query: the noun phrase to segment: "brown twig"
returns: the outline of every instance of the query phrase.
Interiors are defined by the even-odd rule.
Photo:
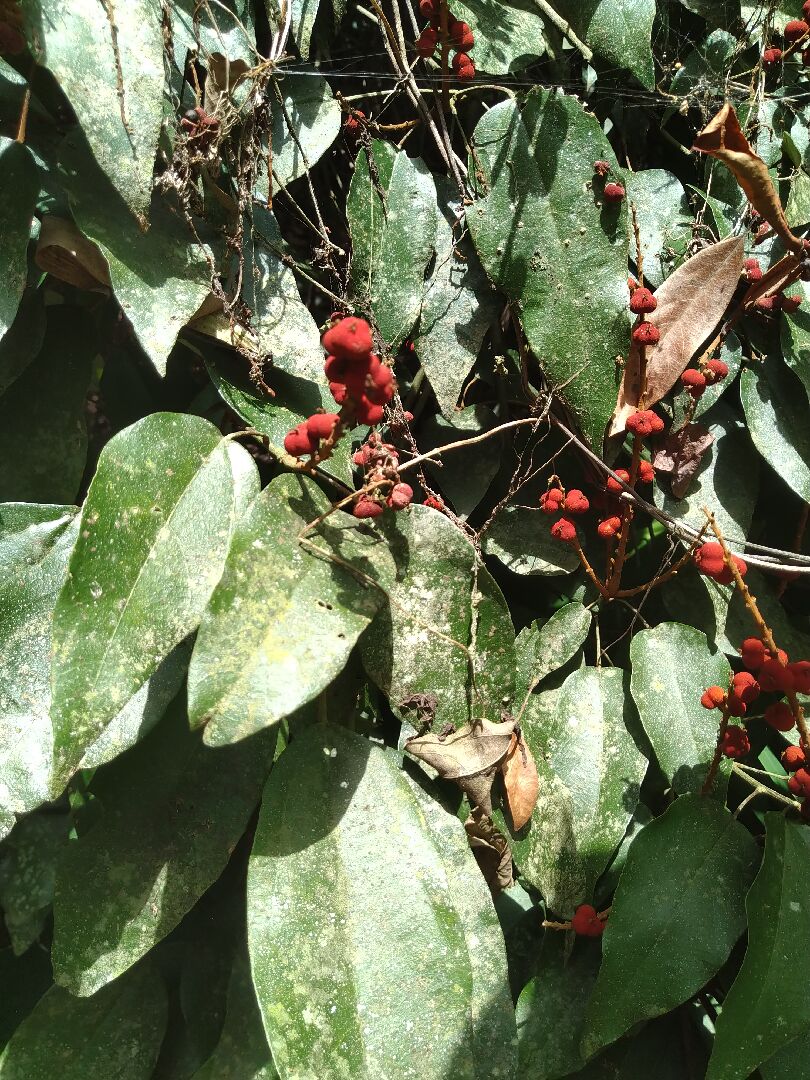
[[[728,728],[729,715],[726,702],[721,707],[721,718],[718,730],[716,746],[712,760],[705,780],[701,790],[701,795],[706,795],[711,792],[718,769],[723,756],[722,747],[724,736]]]

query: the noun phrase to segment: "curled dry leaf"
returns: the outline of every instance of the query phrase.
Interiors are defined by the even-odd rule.
[[[492,815],[491,790],[498,768],[508,753],[512,742],[515,728],[514,719],[497,724],[482,718],[471,725],[466,725],[449,735],[428,734],[408,740],[404,748],[411,754],[434,768],[441,777],[452,780],[460,786],[473,806],[479,807],[487,816]]]
[[[678,431],[668,435],[663,445],[657,452],[653,460],[655,471],[669,474],[672,493],[674,497],[679,499],[684,497],[691,481],[700,466],[703,456],[715,440],[707,429],[696,423],[686,425]]]
[[[720,160],[732,173],[753,207],[772,227],[788,249],[797,253],[802,251],[802,240],[793,234],[789,227],[765,162],[752,150],[741,128],[735,110],[727,102],[696,138],[693,147]]]
[[[647,383],[643,406],[649,408],[660,400],[671,389],[698,349],[711,335],[722,318],[738,284],[743,265],[744,241],[743,237],[731,237],[700,251],[674,271],[656,292],[657,308],[648,318],[660,331],[660,341],[655,347],[647,349]],[[642,391],[638,347],[634,344],[631,348],[609,432],[613,436],[624,430],[627,418],[640,406]]]
[[[512,859],[512,853],[507,839],[497,828],[490,817],[484,815],[480,809],[476,807],[465,822],[465,828],[471,850],[493,896],[511,887],[514,883]]]
[[[58,279],[85,290],[98,289],[109,289],[111,282],[108,264],[99,248],[80,231],[73,222],[55,215],[45,215],[42,219],[35,255],[35,262],[40,269]]]
[[[521,735],[513,737],[512,747],[501,766],[503,778],[506,804],[512,821],[513,831],[518,832],[530,820],[539,792],[539,778],[535,762],[526,742]]]

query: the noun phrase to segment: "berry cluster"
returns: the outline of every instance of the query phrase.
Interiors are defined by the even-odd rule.
[[[365,487],[368,493],[362,493],[354,503],[352,511],[355,517],[362,518],[376,517],[383,513],[385,507],[395,510],[405,509],[411,503],[414,493],[411,486],[399,480],[398,471],[399,457],[397,449],[392,445],[384,442],[376,432],[372,432],[365,443],[353,456],[354,463],[364,469]]]
[[[727,364],[723,361],[715,358],[703,362],[699,368],[689,368],[682,373],[681,378],[682,386],[694,400],[700,398],[707,387],[726,378],[729,370]]]
[[[785,58],[802,45],[810,44],[810,0],[806,1],[802,7],[803,18],[789,21],[784,28],[783,35],[785,46],[784,50],[778,47],[770,46],[764,50],[762,57],[763,65],[767,68],[771,68],[782,62]],[[805,48],[802,53],[802,62],[806,65],[810,64],[810,48]]]
[[[604,184],[602,193],[605,202],[610,203],[621,203],[625,197],[626,193],[624,186],[622,184],[608,181]],[[611,167],[609,162],[604,160],[599,160],[593,163],[594,174],[604,181],[610,171]]]
[[[656,345],[660,339],[660,332],[656,326],[646,320],[646,316],[657,309],[657,300],[650,290],[639,286],[632,278],[628,282],[631,291],[630,306],[630,311],[639,316],[632,333],[632,340],[639,347]]]
[[[760,297],[753,303],[756,311],[766,315],[775,315],[782,311],[789,315],[795,312],[801,304],[803,299],[801,295],[786,296],[779,292]]]
[[[701,544],[693,554],[693,560],[699,571],[706,576],[723,585],[731,584],[734,578],[731,568],[726,565],[723,548],[717,541],[712,541]],[[731,558],[740,575],[744,577],[747,572],[747,564],[739,556],[732,555]]]
[[[424,59],[430,58],[440,44],[446,44],[455,54],[450,65],[457,79],[470,82],[475,76],[475,69],[473,61],[469,54],[474,45],[474,34],[467,23],[454,17],[451,13],[447,14],[447,32],[444,40],[441,22],[441,5],[446,0],[420,0],[420,11],[423,17],[429,18],[429,24],[421,33],[416,43],[416,49],[419,56]]]

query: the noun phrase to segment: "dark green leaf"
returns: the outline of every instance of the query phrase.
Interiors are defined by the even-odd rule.
[[[0,499],[4,501],[25,501],[49,503],[69,503],[75,499],[84,470],[87,450],[87,428],[85,418],[85,400],[93,372],[96,338],[92,320],[83,309],[63,306],[49,308],[47,333],[38,357],[0,399]]]
[[[718,722],[718,713],[701,707],[700,696],[705,687],[713,685],[727,686],[732,672],[723,653],[710,650],[705,635],[692,627],[679,623],[661,623],[656,628],[636,633],[631,644],[631,689],[643,724],[663,773],[678,793],[700,790],[716,747]]]
[[[520,693],[527,693],[536,686],[548,675],[562,667],[572,658],[584,641],[589,631],[592,618],[591,612],[578,601],[574,601],[557,610],[542,626],[537,622],[521,630],[515,640],[516,662],[516,700],[520,706]]]
[[[551,521],[541,510],[522,507],[508,507],[501,511],[485,534],[484,547],[485,553],[495,557],[514,573],[528,575],[551,576],[569,573],[580,567],[579,557],[573,548],[553,538],[550,532]]]
[[[347,212],[352,241],[351,285],[354,295],[361,304],[369,304],[382,337],[389,348],[394,349],[409,335],[418,317],[424,284],[424,274],[431,257],[436,239],[438,212],[433,178],[421,159],[413,159],[384,141],[373,141],[369,150],[375,167],[372,173],[365,151],[359,154],[349,191]]]
[[[350,1076],[354,1078],[401,1075],[405,1062],[414,1062],[423,1080],[486,1078],[513,1075],[514,1016],[508,989],[503,941],[489,894],[468,847],[460,822],[425,795],[398,769],[395,755],[341,728],[317,724],[293,741],[277,763],[265,792],[248,877],[248,924],[253,976],[269,1042],[281,1076]]]
[[[806,393],[810,396],[810,313],[807,308],[807,294],[798,282],[790,292],[798,296],[800,287],[805,297],[805,304],[792,314],[782,314],[780,321],[781,344],[783,357],[786,363],[802,382]],[[810,213],[806,216],[810,220]]]
[[[639,1021],[663,1014],[689,998],[721,967],[745,926],[744,897],[757,869],[758,849],[752,836],[719,802],[689,793],[677,799],[664,815],[645,827],[631,845],[603,940],[603,962],[588,1009],[583,1051],[588,1058],[617,1039]]]
[[[15,954],[22,955],[40,934],[50,911],[55,877],[55,865],[67,842],[69,819],[65,814],[45,813],[29,815],[21,819],[0,851],[0,904]]]
[[[197,637],[189,675],[189,713],[193,725],[206,724],[205,741],[213,746],[233,742],[279,721],[316,697],[342,671],[357,640],[385,601],[384,591],[358,579],[340,565],[317,556],[299,544],[298,537],[308,523],[328,511],[330,504],[314,484],[304,478],[288,475],[277,478],[256,500],[237,526],[222,580],[213,595]],[[357,521],[340,512],[329,517],[309,538],[320,548],[359,568],[369,562],[380,585],[394,581],[394,567],[384,539],[362,528]]]
[[[645,284],[655,290],[683,259],[692,236],[692,213],[682,184],[674,174],[662,169],[646,169],[635,172],[628,178],[630,199],[636,208],[643,256],[643,273]],[[632,245],[631,254],[635,260],[637,253]]]
[[[244,448],[224,440],[209,422],[189,415],[158,413],[147,417],[114,437],[103,451],[83,509],[79,538],[71,558],[69,575],[54,611],[53,720],[55,755],[52,789],[55,795],[108,724],[169,653],[196,626],[221,575],[236,520],[257,491],[258,479],[255,466]]]
[[[807,915],[807,906],[810,895],[810,830],[801,823],[787,820],[783,814],[772,812],[765,815],[766,841],[762,865],[746,899],[748,926],[748,947],[741,969],[726,997],[716,1027],[716,1036],[706,1080],[733,1080],[748,1075],[791,1040],[807,1031],[810,1014],[810,989],[805,980],[789,978],[794,956],[804,956],[810,947],[810,922]]]
[[[430,484],[435,484],[450,502],[459,517],[467,518],[481,502],[500,468],[504,442],[500,436],[494,436],[475,447],[475,468],[470,468],[470,457],[463,451],[449,453],[435,463],[428,461],[424,466]],[[458,410],[448,419],[439,414],[422,421],[419,426],[418,443],[421,453],[453,442],[474,437],[495,427],[499,421],[492,410],[483,404]]]
[[[777,355],[771,354],[757,369],[747,368],[741,374],[740,391],[743,407],[752,440],[765,460],[804,501],[810,501],[810,428],[807,424],[808,402],[807,394],[797,378],[781,361]]]
[[[23,144],[0,135],[0,264],[2,268],[3,286],[0,298],[0,339],[4,336],[13,322],[24,291],[27,275],[27,250],[36,199],[39,192],[40,173],[30,150]]]
[[[163,981],[151,967],[145,966],[100,991],[93,999],[75,998],[60,986],[52,986],[17,1030],[0,1058],[0,1074],[4,1080],[53,1080],[55,1066],[62,1080],[150,1080],[167,1021],[167,999]]]
[[[4,394],[20,376],[39,353],[44,338],[46,325],[44,295],[42,290],[29,287],[24,292],[14,320],[7,332],[0,340],[0,394]]]
[[[616,357],[629,351],[629,321],[626,286],[628,249],[625,210],[602,204],[595,189],[589,190],[595,159],[614,160],[612,150],[596,120],[576,100],[561,93],[538,90],[530,93],[521,111],[512,99],[494,106],[479,123],[474,134],[476,153],[474,164],[489,192],[467,210],[467,219],[474,242],[488,275],[517,306],[529,343],[551,381],[574,412],[587,438],[598,448],[617,400]]]
[[[651,36],[656,10],[655,0],[554,0],[553,6],[558,13],[563,16],[597,56],[609,66],[628,70],[648,89],[654,89],[655,77],[651,43]]]
[[[763,1080],[794,1080],[801,1075],[801,1071],[810,1057],[810,1029],[806,1033],[794,1039],[760,1066],[759,1072]]]
[[[455,0],[452,10],[453,15],[469,24],[475,36],[475,44],[472,56],[477,70],[493,74],[502,74],[521,70],[546,53],[545,26],[538,8],[529,0],[510,0],[509,4],[495,5],[488,0]]]
[[[341,110],[327,81],[313,73],[306,75],[287,75],[278,84],[283,95],[284,107],[275,97],[271,96],[272,124],[272,146],[273,188],[284,187],[302,175],[322,157],[337,137],[341,124]]]
[[[132,966],[157,942],[166,936],[220,875],[257,802],[272,759],[276,735],[267,732],[232,747],[213,750],[204,746],[199,733],[189,732],[185,711],[178,701],[155,730],[128,753],[95,774],[91,790],[105,810],[102,819],[70,845],[58,869],[54,906],[53,958],[55,979],[73,993],[90,996]]]

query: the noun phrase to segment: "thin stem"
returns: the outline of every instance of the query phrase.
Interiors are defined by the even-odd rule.
[[[732,764],[732,770],[736,775],[750,786],[756,789],[758,793],[766,794],[777,801],[797,812],[800,810],[800,806],[797,802],[766,786],[761,784],[751,776],[749,776],[736,762]]]
[[[718,769],[723,756],[722,745],[724,736],[728,727],[729,714],[725,703],[721,707],[721,720],[719,725],[716,745],[714,754],[705,780],[701,790],[701,795],[706,795],[711,792]]]
[[[593,57],[592,51],[575,33],[568,22],[558,14],[556,10],[545,0],[532,0],[535,5],[543,14],[569,41],[573,46],[579,50],[586,62],[590,62]]]

